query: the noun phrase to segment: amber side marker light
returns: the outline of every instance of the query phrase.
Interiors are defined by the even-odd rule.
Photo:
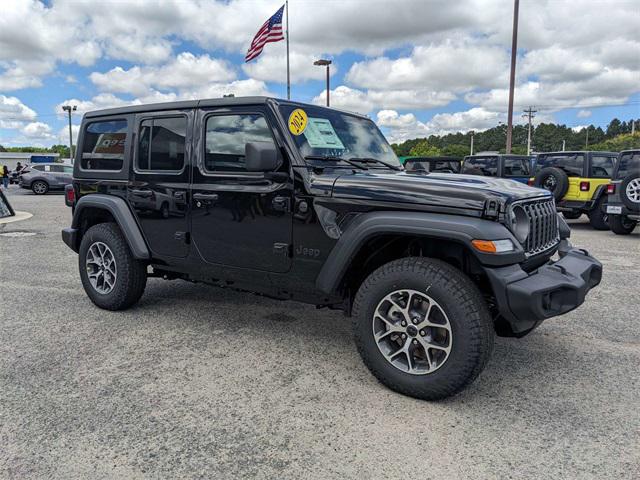
[[[471,242],[474,247],[479,251],[485,253],[489,253],[493,254],[498,253],[503,253],[513,251],[516,249],[512,241],[508,239],[491,241],[487,240],[478,240],[476,239]]]

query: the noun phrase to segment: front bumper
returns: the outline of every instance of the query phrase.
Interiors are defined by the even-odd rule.
[[[602,275],[602,264],[584,250],[572,247],[568,240],[562,240],[558,252],[560,257],[559,261],[550,261],[529,274],[516,265],[498,268],[485,268],[493,289],[500,316],[497,323],[498,334],[508,336],[523,336],[545,319],[564,314],[578,307],[583,303],[588,292],[600,283]]]

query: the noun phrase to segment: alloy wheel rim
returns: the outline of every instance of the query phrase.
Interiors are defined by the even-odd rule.
[[[444,310],[435,300],[425,293],[409,289],[400,289],[387,294],[377,305],[372,320],[372,332],[379,351],[390,364],[401,371],[414,375],[423,375],[432,373],[439,369],[448,360],[452,346],[452,331],[450,322]]]
[[[109,294],[113,289],[117,279],[117,269],[114,255],[109,247],[104,242],[95,242],[88,248],[86,259],[86,268],[89,281],[96,292],[102,294]]]
[[[635,178],[627,184],[626,190],[626,194],[630,201],[634,203],[640,203],[640,178]]]
[[[34,186],[34,190],[38,193],[43,193],[47,190],[46,189],[45,185],[41,182],[36,182],[36,183]]]

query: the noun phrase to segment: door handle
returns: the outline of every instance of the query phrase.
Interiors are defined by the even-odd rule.
[[[153,193],[151,190],[144,190],[132,189],[131,192],[133,194],[140,197],[151,197]]]
[[[219,197],[218,194],[212,194],[197,193],[193,194],[193,199],[199,201],[204,201],[213,202],[217,201]]]

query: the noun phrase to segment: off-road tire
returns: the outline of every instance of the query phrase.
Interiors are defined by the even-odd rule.
[[[127,309],[136,303],[141,297],[145,289],[147,279],[146,264],[134,258],[127,243],[116,223],[102,223],[92,226],[83,236],[79,251],[79,270],[82,283],[86,293],[95,305],[103,309],[115,311]],[[116,262],[117,276],[113,290],[105,294],[98,293],[91,284],[88,277],[86,260],[88,251],[93,242],[101,242],[107,245],[112,252]]]
[[[573,211],[569,212],[563,211],[562,214],[566,219],[573,220],[578,219],[582,216],[583,212],[578,210],[577,211]]]
[[[456,268],[440,260],[420,257],[407,257],[383,265],[368,276],[357,291],[352,311],[354,338],[359,352],[365,364],[378,380],[391,389],[406,395],[425,400],[439,400],[456,394],[473,382],[484,368],[493,351],[494,331],[490,313],[480,292],[471,280]],[[440,305],[448,317],[451,327],[452,344],[449,356],[440,368],[431,373],[420,375],[414,375],[400,370],[387,361],[378,348],[374,337],[372,325],[374,312],[381,300],[392,291],[404,288],[425,292]]]
[[[559,168],[553,167],[544,167],[535,176],[533,186],[551,191],[556,201],[560,201],[567,193],[569,186],[569,180],[567,174]],[[551,177],[555,184],[553,189],[547,188],[546,183]]]
[[[611,229],[615,234],[622,235],[627,235],[633,232],[638,222],[629,219],[623,215],[609,215],[609,224]]]
[[[49,186],[45,181],[39,180],[37,180],[32,183],[31,188],[32,192],[36,195],[43,195],[49,192]],[[42,189],[37,187],[38,186],[42,186],[43,188]]]
[[[606,195],[602,195],[597,201],[593,209],[589,211],[588,215],[590,223],[593,228],[597,230],[609,230],[610,228],[608,221],[608,214],[604,210],[604,206],[607,200]]]

